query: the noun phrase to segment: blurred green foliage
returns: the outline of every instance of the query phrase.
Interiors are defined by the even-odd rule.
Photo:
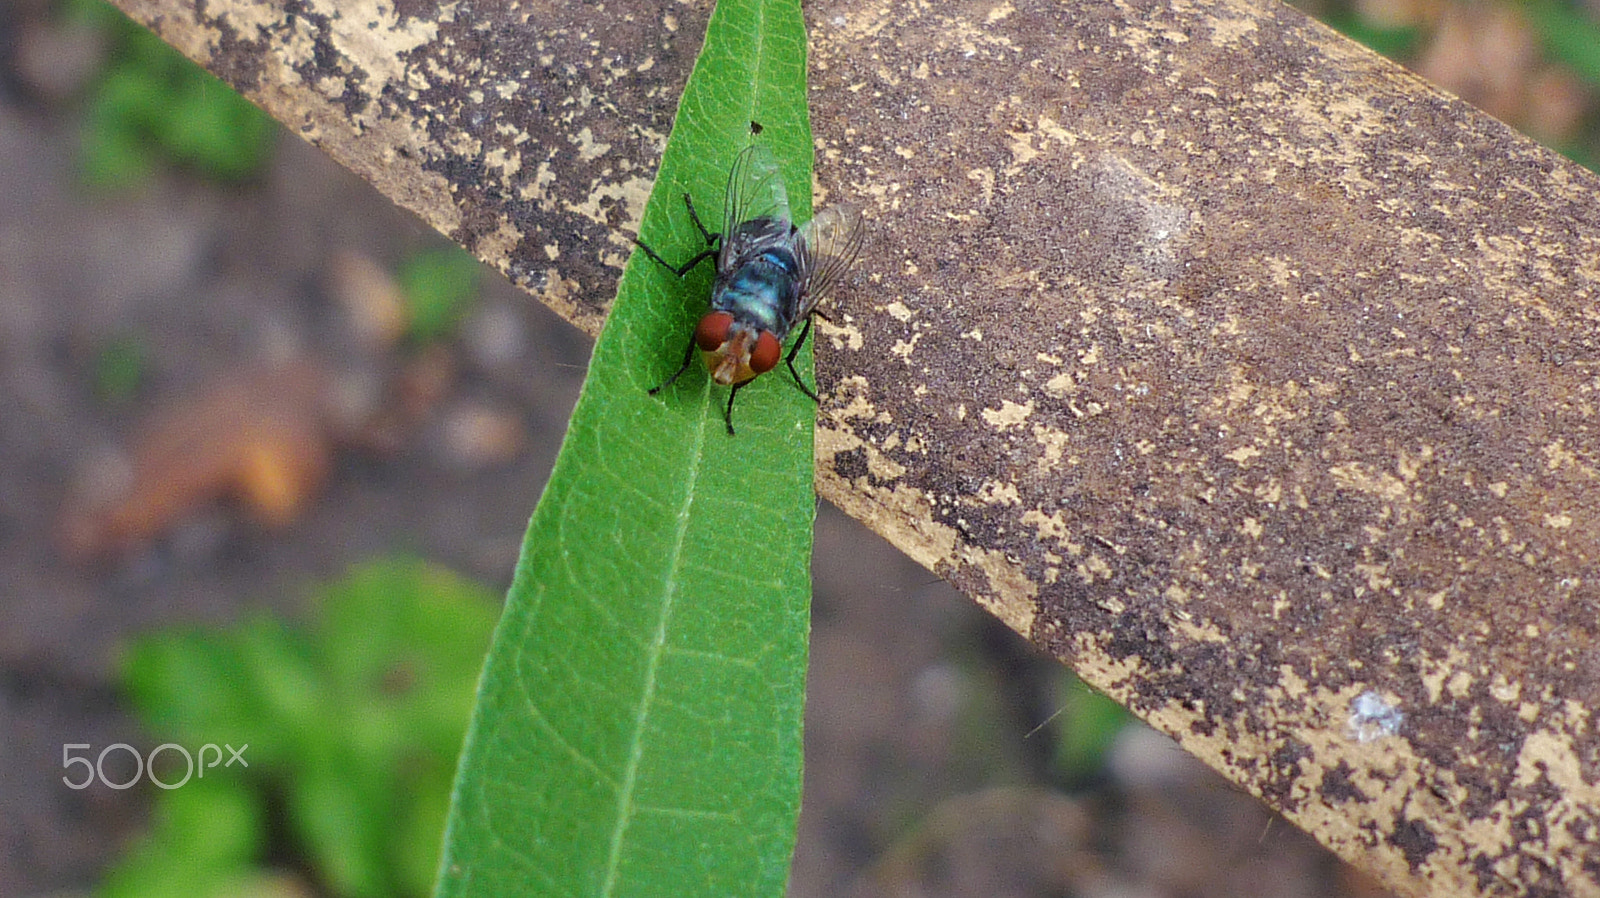
[[[1564,66],[1592,90],[1600,91],[1600,20],[1595,12],[1586,11],[1574,3],[1557,0],[1534,0],[1523,5],[1526,17],[1537,36],[1547,57]],[[1591,114],[1587,137],[1557,148],[1574,161],[1592,170],[1600,171],[1600,119]]]
[[[1409,58],[1422,47],[1423,30],[1416,27],[1385,27],[1370,22],[1363,18],[1352,8],[1340,6],[1328,9],[1322,17],[1324,22],[1348,37],[1383,55],[1395,59]]]
[[[1600,19],[1577,0],[1501,0],[1501,4],[1517,9],[1539,45],[1545,59],[1562,67],[1592,91],[1600,91]],[[1387,27],[1370,20],[1352,0],[1297,0],[1298,5],[1345,35],[1390,58],[1409,64],[1425,51],[1430,34],[1427,26]],[[1593,170],[1600,170],[1600,118],[1591,112],[1584,132],[1554,148],[1576,162]]]
[[[397,277],[407,308],[410,335],[413,340],[422,342],[443,337],[452,332],[476,299],[478,279],[482,271],[482,264],[462,249],[450,247],[422,252],[410,257],[401,264]]]
[[[271,155],[275,124],[266,114],[154,35],[102,0],[69,0],[65,13],[105,30],[109,47],[106,66],[88,96],[80,154],[81,175],[85,183],[97,189],[122,189],[143,183],[161,162],[185,166],[212,178],[228,181],[244,179],[259,171]]]
[[[1069,781],[1079,781],[1090,778],[1104,768],[1106,754],[1118,733],[1134,720],[1131,714],[1113,700],[1091,688],[1069,671],[1063,671],[1060,692],[1061,707],[1054,721],[1057,741],[1056,764]]]
[[[1546,54],[1553,60],[1564,64],[1582,81],[1592,87],[1600,88],[1600,23],[1592,12],[1587,12],[1574,4],[1550,0],[1536,0],[1522,6],[1529,22],[1539,37]]]
[[[126,335],[111,339],[101,346],[95,355],[91,374],[93,391],[102,401],[110,403],[123,403],[133,398],[144,378],[148,362],[145,343],[136,336]]]
[[[197,752],[205,744],[240,746],[248,768],[236,764],[200,769],[183,785],[156,793],[153,831],[110,870],[98,894],[104,898],[235,895],[265,890],[267,856],[312,872],[324,894],[340,896],[422,896],[431,890],[455,766],[474,698],[476,681],[497,615],[497,602],[486,589],[421,561],[398,559],[366,564],[318,592],[319,621],[302,630],[262,616],[225,631],[191,629],[140,638],[126,656],[122,683],[153,738]],[[165,784],[184,780],[180,752],[160,754],[157,774]]]

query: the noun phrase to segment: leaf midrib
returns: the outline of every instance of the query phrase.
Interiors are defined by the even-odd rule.
[[[662,582],[662,599],[652,638],[647,648],[647,658],[639,704],[630,741],[629,756],[618,791],[616,818],[606,866],[606,873],[600,894],[608,897],[615,893],[627,833],[634,809],[633,793],[645,750],[645,738],[656,689],[657,674],[667,641],[667,632],[675,604],[680,572],[686,556],[684,550],[694,505],[697,485],[703,462],[709,417],[703,415],[697,428],[690,464],[683,479],[684,485],[669,555],[668,575]]]
[[[660,661],[665,652],[668,628],[674,609],[679,578],[686,556],[684,551],[697,495],[697,483],[702,468],[708,432],[717,422],[709,379],[701,396],[706,413],[699,419],[690,465],[683,480],[684,486],[669,556],[669,575],[663,582],[661,609],[648,649],[643,686],[630,740],[630,752],[618,792],[616,818],[601,895],[610,896],[615,894],[627,834],[634,810],[633,795],[645,749],[645,737],[653,704]],[[765,4],[760,4],[750,56],[752,60],[751,78],[743,94],[746,98],[746,119],[756,121],[754,96],[761,81],[765,36]]]

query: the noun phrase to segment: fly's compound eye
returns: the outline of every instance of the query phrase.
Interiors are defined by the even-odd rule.
[[[714,352],[728,340],[734,317],[726,312],[711,312],[702,317],[695,330],[694,339],[699,348],[706,352]]]
[[[762,331],[758,337],[755,345],[750,353],[749,368],[757,374],[764,373],[773,369],[777,364],[781,351],[780,343],[772,333],[767,331]]]

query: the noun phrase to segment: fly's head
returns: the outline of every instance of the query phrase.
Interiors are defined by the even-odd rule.
[[[695,331],[695,341],[702,353],[702,357],[714,380],[721,385],[740,384],[773,369],[779,361],[782,346],[774,334],[738,321],[729,312],[713,311],[703,316]]]

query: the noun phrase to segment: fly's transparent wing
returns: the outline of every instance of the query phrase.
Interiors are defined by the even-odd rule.
[[[757,235],[776,234],[787,235],[791,219],[783,179],[769,149],[764,144],[752,144],[737,155],[730,172],[722,232],[724,236],[718,270],[725,270],[747,250],[752,239]],[[758,227],[742,227],[752,222],[760,222]]]
[[[803,296],[795,316],[795,322],[810,313],[849,268],[862,248],[865,232],[864,222],[860,210],[853,206],[833,206],[819,212],[799,230],[796,238],[800,268],[800,280]]]

